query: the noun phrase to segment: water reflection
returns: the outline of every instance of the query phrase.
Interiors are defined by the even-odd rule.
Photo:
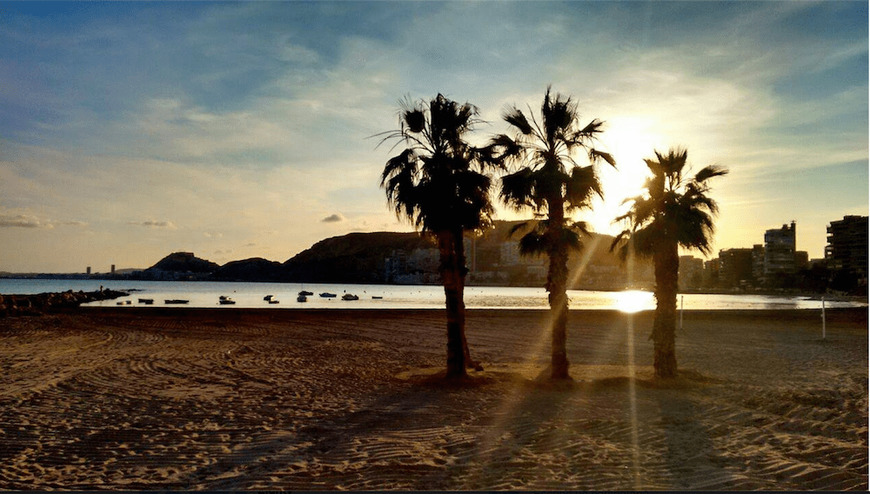
[[[135,308],[139,297],[151,298],[161,307],[164,299],[190,299],[189,307],[209,307],[238,308],[251,307],[279,309],[290,308],[444,309],[444,288],[437,285],[370,285],[305,283],[304,288],[315,293],[328,292],[340,294],[338,299],[330,299],[313,296],[305,303],[296,302],[296,293],[304,287],[297,283],[157,282],[122,280],[74,280],[0,279],[0,293],[30,294],[74,290],[96,291],[100,285],[119,290],[137,290],[123,299],[98,302],[90,305],[115,306],[118,301],[130,300]],[[744,294],[679,294],[678,302],[684,299],[684,310],[821,309],[821,300],[804,296]],[[541,287],[474,287],[466,287],[465,302],[467,308],[532,309],[548,309],[547,292]],[[626,313],[655,309],[654,295],[650,292],[637,290],[618,292],[568,290],[571,310],[619,310]],[[867,307],[866,302],[839,300],[826,300],[827,308],[848,307]],[[231,296],[238,303],[230,306],[218,306],[219,295]],[[360,300],[349,302],[340,300],[340,295],[346,292],[358,295]],[[281,303],[271,305],[262,298],[267,294],[273,295]]]
[[[628,313],[635,313],[644,310],[650,310],[655,308],[653,293],[636,290],[628,290],[630,291],[614,292],[614,305],[619,312]]]

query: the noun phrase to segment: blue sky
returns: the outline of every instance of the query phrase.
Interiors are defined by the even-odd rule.
[[[637,190],[645,168],[641,159],[672,146],[686,147],[696,167],[717,162],[732,171],[713,186],[721,207],[715,249],[761,244],[764,230],[796,220],[799,249],[821,258],[827,224],[847,214],[868,214],[868,18],[866,2],[382,2],[0,3],[0,271],[106,271],[109,265],[146,268],[171,251],[186,250],[219,263],[256,256],[283,261],[322,238],[357,231],[410,230],[388,208],[377,180],[390,151],[369,136],[397,127],[397,102],[404,97],[429,98],[439,93],[478,105],[486,122],[474,135],[481,141],[506,129],[499,116],[506,105],[538,106],[547,85],[578,100],[584,119],[599,118],[608,123],[600,145],[618,157],[619,171],[602,170],[607,199],[584,217],[600,232],[612,232],[622,197]],[[516,215],[500,208],[499,218],[514,219]]]

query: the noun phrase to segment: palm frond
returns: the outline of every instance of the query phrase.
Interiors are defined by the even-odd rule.
[[[547,237],[537,232],[533,231],[525,234],[519,241],[519,250],[521,255],[528,256],[539,255],[547,253],[548,249]]]
[[[522,110],[515,107],[512,107],[505,110],[503,114],[503,119],[509,124],[517,129],[521,133],[524,135],[530,135],[533,130],[532,126],[529,122]]]
[[[535,184],[533,179],[534,173],[530,168],[525,167],[513,173],[506,175],[501,178],[501,183],[500,196],[503,203],[516,209],[532,206],[533,203]]]
[[[704,168],[697,173],[694,178],[693,181],[697,183],[703,183],[707,180],[711,178],[719,176],[723,176],[729,173],[729,170],[723,167],[716,165],[711,165]]]
[[[611,154],[604,152],[598,150],[593,148],[589,150],[589,154],[590,160],[594,163],[601,159],[608,163],[613,167],[616,168],[616,163],[615,159]]]
[[[569,225],[569,228],[582,234],[582,235],[589,236],[591,235],[591,231],[590,226],[586,221],[578,221]]]
[[[525,230],[529,229],[530,225],[530,221],[523,221],[511,227],[508,233],[507,238],[511,238],[519,231]]]
[[[586,139],[593,138],[599,134],[603,131],[604,122],[597,119],[592,119],[584,128],[579,130],[576,134],[575,137],[579,139]]]
[[[504,134],[500,134],[491,139],[489,145],[491,148],[493,154],[504,162],[513,161],[522,157],[525,148],[518,143],[518,142],[509,136]]]
[[[388,160],[383,171],[381,178],[381,186],[383,186],[389,178],[407,168],[412,168],[416,167],[415,152],[411,149],[407,149],[398,155]]]
[[[415,108],[407,111],[402,114],[402,120],[407,130],[413,133],[421,133],[425,127],[425,114],[422,110]]]
[[[590,165],[585,167],[576,166],[572,169],[571,174],[565,185],[565,200],[571,209],[577,209],[589,207],[593,196],[603,197],[601,185],[595,173],[594,167]]]

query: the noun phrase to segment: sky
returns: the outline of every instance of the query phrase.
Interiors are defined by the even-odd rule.
[[[578,101],[582,120],[603,119],[606,128],[596,146],[616,156],[618,169],[600,168],[606,199],[578,216],[600,233],[617,233],[623,226],[613,223],[624,197],[638,193],[652,152],[685,147],[695,170],[712,163],[727,167],[731,174],[710,181],[720,207],[713,251],[762,244],[765,230],[797,222],[797,249],[822,258],[828,224],[847,215],[868,215],[868,2],[546,2],[542,1],[344,2],[97,3],[0,2],[0,272],[77,272],[149,267],[172,251],[189,251],[218,264],[257,256],[282,262],[324,238],[355,232],[413,230],[388,207],[378,179],[385,163],[395,152],[373,135],[398,128],[399,100],[444,96],[478,106],[483,121],[471,136],[476,143],[508,130],[500,115],[509,105],[538,111],[547,86]],[[521,215],[500,207],[496,219],[519,219]]]

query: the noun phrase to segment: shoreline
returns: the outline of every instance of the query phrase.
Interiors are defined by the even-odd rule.
[[[395,313],[402,314],[427,314],[444,313],[445,308],[365,308],[343,307],[321,308],[272,307],[252,308],[248,307],[232,308],[211,307],[157,306],[83,306],[79,307],[64,308],[63,312],[73,314],[78,312],[110,315],[127,314],[140,316],[155,315],[166,316],[227,315],[236,314],[232,317],[252,315],[269,315],[273,316],[297,314],[316,315],[328,315],[334,313],[352,313],[389,316]],[[790,318],[809,315],[815,313],[820,316],[821,308],[790,308],[788,309],[685,309],[683,313],[701,316],[758,316],[767,319],[779,316]],[[595,309],[569,308],[569,315],[600,315],[623,318],[636,317],[644,318],[654,316],[655,309],[627,312],[614,309]],[[538,315],[547,315],[550,309],[541,308],[466,308],[466,314],[514,314],[519,316]],[[870,308],[866,307],[825,308],[826,317],[867,318]]]

